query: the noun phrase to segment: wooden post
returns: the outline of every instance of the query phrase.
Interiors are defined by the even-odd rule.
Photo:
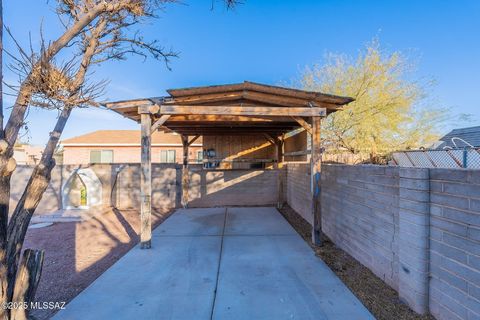
[[[189,185],[189,181],[188,160],[188,146],[189,148],[188,136],[184,135],[181,136],[183,148],[183,156],[182,177],[182,204],[184,208],[187,208],[189,199],[188,193]]]
[[[274,168],[278,170],[277,177],[277,191],[278,197],[277,204],[277,208],[280,209],[283,207],[284,200],[283,193],[283,177],[281,173],[282,165],[284,160],[283,153],[284,140],[281,138],[277,138],[275,141],[275,159]]]
[[[320,178],[321,166],[321,117],[312,117],[312,128],[311,151],[310,164],[311,162],[312,192],[312,212],[313,216],[312,237],[312,243],[315,245],[322,245],[322,237],[321,214],[321,207],[319,203],[321,190]]]
[[[151,248],[151,126],[152,122],[150,113],[141,113],[141,224],[140,231],[141,249],[147,249]]]

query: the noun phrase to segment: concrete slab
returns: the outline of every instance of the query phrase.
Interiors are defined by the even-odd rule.
[[[83,320],[113,319],[117,320],[148,319],[210,319],[214,296],[216,281],[221,240],[220,236],[196,237],[169,237],[165,236],[154,240],[152,250],[141,250],[138,246],[134,248],[103,274],[91,285],[67,305],[65,309],[56,314],[52,319]]]
[[[375,319],[368,311],[325,264],[312,251],[298,235],[292,236],[225,236],[223,246],[217,293],[214,308],[213,319],[303,319]]]
[[[158,226],[153,234],[153,237],[164,236],[178,236],[189,235],[193,236],[208,235],[222,235],[225,220],[226,208],[194,208],[192,209],[179,209],[164,222],[159,226]]]
[[[228,208],[228,211],[226,224],[225,235],[293,235],[297,234],[293,228],[274,207],[249,207],[245,208],[237,207],[234,208]]]
[[[317,257],[275,208],[210,208],[179,210],[154,231],[151,250],[141,250],[137,247],[131,250],[53,318],[70,320],[83,319],[178,319],[182,320],[267,319],[373,319],[373,317],[326,265]]]

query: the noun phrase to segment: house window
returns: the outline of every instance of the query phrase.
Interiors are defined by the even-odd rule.
[[[203,151],[197,151],[197,163],[202,163],[203,161]]]
[[[91,150],[90,153],[90,163],[113,163],[113,150]]]
[[[160,162],[163,163],[175,163],[176,161],[176,151],[174,150],[161,150],[160,153]]]

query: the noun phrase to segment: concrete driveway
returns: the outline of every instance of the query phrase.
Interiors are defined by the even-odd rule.
[[[276,209],[269,207],[250,207],[246,208],[215,208],[179,210],[153,231],[153,249],[143,250],[135,247],[57,314],[53,319],[183,319],[188,320],[217,319],[221,320],[250,319],[375,319],[368,311],[323,262],[313,252]]]

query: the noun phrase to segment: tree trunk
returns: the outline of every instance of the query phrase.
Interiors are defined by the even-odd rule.
[[[31,308],[31,303],[34,301],[35,293],[39,283],[43,265],[44,257],[44,250],[39,250],[25,249],[22,260],[15,283],[14,292],[12,302],[17,305],[21,305],[22,307],[11,309],[11,320],[28,320],[28,314]]]
[[[0,306],[7,302],[7,273],[6,250],[7,231],[9,203],[9,188],[3,188],[3,186],[8,185],[9,187],[9,178],[6,182],[4,176],[0,174]],[[4,140],[4,126],[3,121],[4,117],[3,110],[3,1],[0,0],[0,142]],[[4,320],[8,319],[8,313],[6,309],[0,307],[0,320]],[[3,149],[6,149],[6,144],[4,141],[3,146],[0,146],[0,156],[3,152]]]
[[[10,300],[13,295],[13,288],[19,260],[25,236],[30,220],[40,201],[44,192],[47,188],[51,177],[51,172],[55,165],[53,157],[57,144],[73,108],[64,108],[61,113],[57,121],[54,131],[51,132],[49,140],[44,150],[40,163],[36,166],[14,211],[8,226],[7,262],[8,268],[8,296]]]

